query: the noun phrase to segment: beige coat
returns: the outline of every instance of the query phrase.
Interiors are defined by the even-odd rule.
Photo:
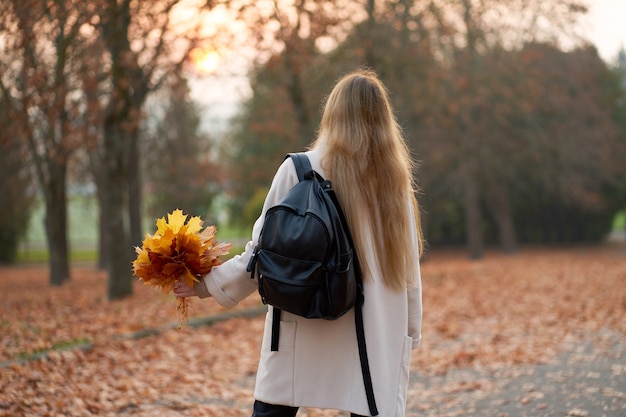
[[[339,409],[363,415],[369,415],[358,353],[353,310],[335,321],[302,318],[286,312],[282,313],[279,348],[277,352],[270,352],[270,341],[272,317],[270,305],[266,318],[264,335],[254,394],[254,398],[267,403],[306,407]],[[382,284],[382,273],[377,264],[373,264],[373,277],[365,278],[364,291],[365,302],[363,309],[366,340],[374,391],[380,417],[404,417],[408,382],[411,350],[419,345],[421,336],[421,285],[417,241],[413,241],[415,258],[414,271],[419,286],[411,291],[391,291]],[[266,210],[277,203],[298,180],[293,163],[288,158],[278,169],[266,199],[262,214],[253,227],[252,241],[247,244],[244,252],[214,269],[204,280],[209,292],[222,306],[230,308],[257,290],[257,283],[246,270],[251,254],[260,234]],[[321,168],[319,151],[309,151],[308,155],[313,168],[324,177],[325,173]],[[365,253],[368,259],[377,260],[373,246],[368,246]],[[361,225],[368,230],[370,225]]]

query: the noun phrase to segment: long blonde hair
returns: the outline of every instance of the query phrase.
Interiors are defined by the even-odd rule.
[[[385,285],[395,290],[410,287],[415,281],[413,266],[415,258],[421,256],[423,244],[419,208],[413,176],[414,165],[400,128],[393,113],[387,90],[373,71],[359,70],[343,77],[335,86],[326,100],[317,138],[311,147],[321,149],[323,166],[332,182],[351,229],[365,278],[371,274],[371,261],[364,256],[367,239],[373,239]],[[368,220],[373,228],[374,236],[367,236],[359,225]],[[411,227],[412,221],[408,202],[412,203],[415,226]],[[411,240],[417,235],[418,249],[416,254]]]

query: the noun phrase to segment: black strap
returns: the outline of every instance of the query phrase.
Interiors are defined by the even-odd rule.
[[[360,362],[369,409],[372,416],[377,416],[378,412],[375,400],[368,358],[366,345],[362,311],[364,300],[362,277],[362,272],[356,251],[354,254],[354,263],[357,280],[357,299],[355,305],[355,323]],[[286,156],[291,157],[295,166],[299,181],[303,180],[306,173],[313,171],[308,157],[303,153],[291,153]],[[280,322],[281,310],[272,306],[273,312],[273,317],[271,341],[271,351],[278,351],[278,345],[280,329]],[[331,188],[327,190],[338,212],[341,221],[346,231],[351,246],[354,248],[354,244],[347,221],[335,193]]]
[[[362,310],[362,302],[357,302],[355,306],[355,323],[361,368],[363,377],[367,401],[372,416],[377,416],[378,414],[373,388],[366,346]]]
[[[312,170],[309,159],[305,156],[307,155],[291,153],[285,158],[291,157],[296,169],[299,181],[303,180],[306,173]],[[273,314],[271,342],[271,351],[278,351],[278,346],[280,331],[280,324],[281,310],[273,306],[272,305]]]
[[[303,153],[291,153],[286,156],[291,158],[295,166],[299,181],[303,181],[305,174],[313,170],[309,160],[307,156]]]
[[[362,276],[362,272],[356,251],[354,254],[354,264],[357,281],[357,299],[355,305],[355,323],[360,362],[369,409],[372,416],[377,416],[378,414],[373,388],[366,345],[362,309],[364,298]],[[347,237],[349,240],[351,247],[355,248],[352,236],[342,209],[334,190],[331,189],[326,191],[329,195],[337,209],[341,221],[345,229]]]
[[[280,326],[281,310],[275,307],[272,307],[273,311],[272,327],[271,344],[271,351],[278,351],[278,346],[280,330]]]

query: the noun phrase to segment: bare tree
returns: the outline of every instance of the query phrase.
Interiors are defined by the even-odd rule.
[[[46,209],[45,226],[50,257],[50,283],[58,286],[70,277],[67,230],[67,189],[66,180],[69,155],[80,145],[81,127],[74,125],[72,118],[79,110],[79,101],[76,95],[77,87],[72,76],[77,60],[81,52],[80,29],[89,16],[89,6],[82,2],[59,0],[48,2],[10,0],[2,3],[0,14],[2,18],[2,35],[4,49],[0,85],[3,95],[8,98],[13,122],[19,129],[19,133],[27,142],[37,179],[44,197]]]
[[[0,264],[11,264],[16,262],[20,241],[26,232],[28,227],[34,200],[31,171],[29,165],[24,162],[28,160],[28,149],[11,119],[10,103],[7,101],[11,99],[0,92],[0,139],[0,194],[3,199],[0,208]]]
[[[107,53],[105,57],[109,69],[106,82],[110,89],[104,111],[103,130],[102,178],[104,187],[101,204],[105,223],[107,264],[109,278],[108,295],[110,299],[120,298],[132,293],[130,263],[132,244],[137,245],[141,243],[141,187],[138,140],[143,106],[150,93],[159,89],[170,74],[180,72],[190,50],[196,46],[200,39],[199,28],[201,20],[178,22],[184,27],[184,31],[174,25],[174,13],[177,6],[182,5],[183,1],[173,0],[157,2],[138,2],[127,0],[102,0],[99,10],[100,20],[97,24]],[[125,224],[125,212],[129,221]],[[126,230],[130,230],[130,241]],[[210,9],[211,3],[205,5]]]

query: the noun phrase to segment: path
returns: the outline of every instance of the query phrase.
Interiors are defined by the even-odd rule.
[[[550,363],[533,366],[520,366],[492,371],[472,369],[456,369],[443,376],[421,376],[417,373],[413,374],[409,397],[408,416],[439,417],[447,416],[486,417],[626,417],[626,336],[605,329],[594,341],[575,346],[570,346]]]

